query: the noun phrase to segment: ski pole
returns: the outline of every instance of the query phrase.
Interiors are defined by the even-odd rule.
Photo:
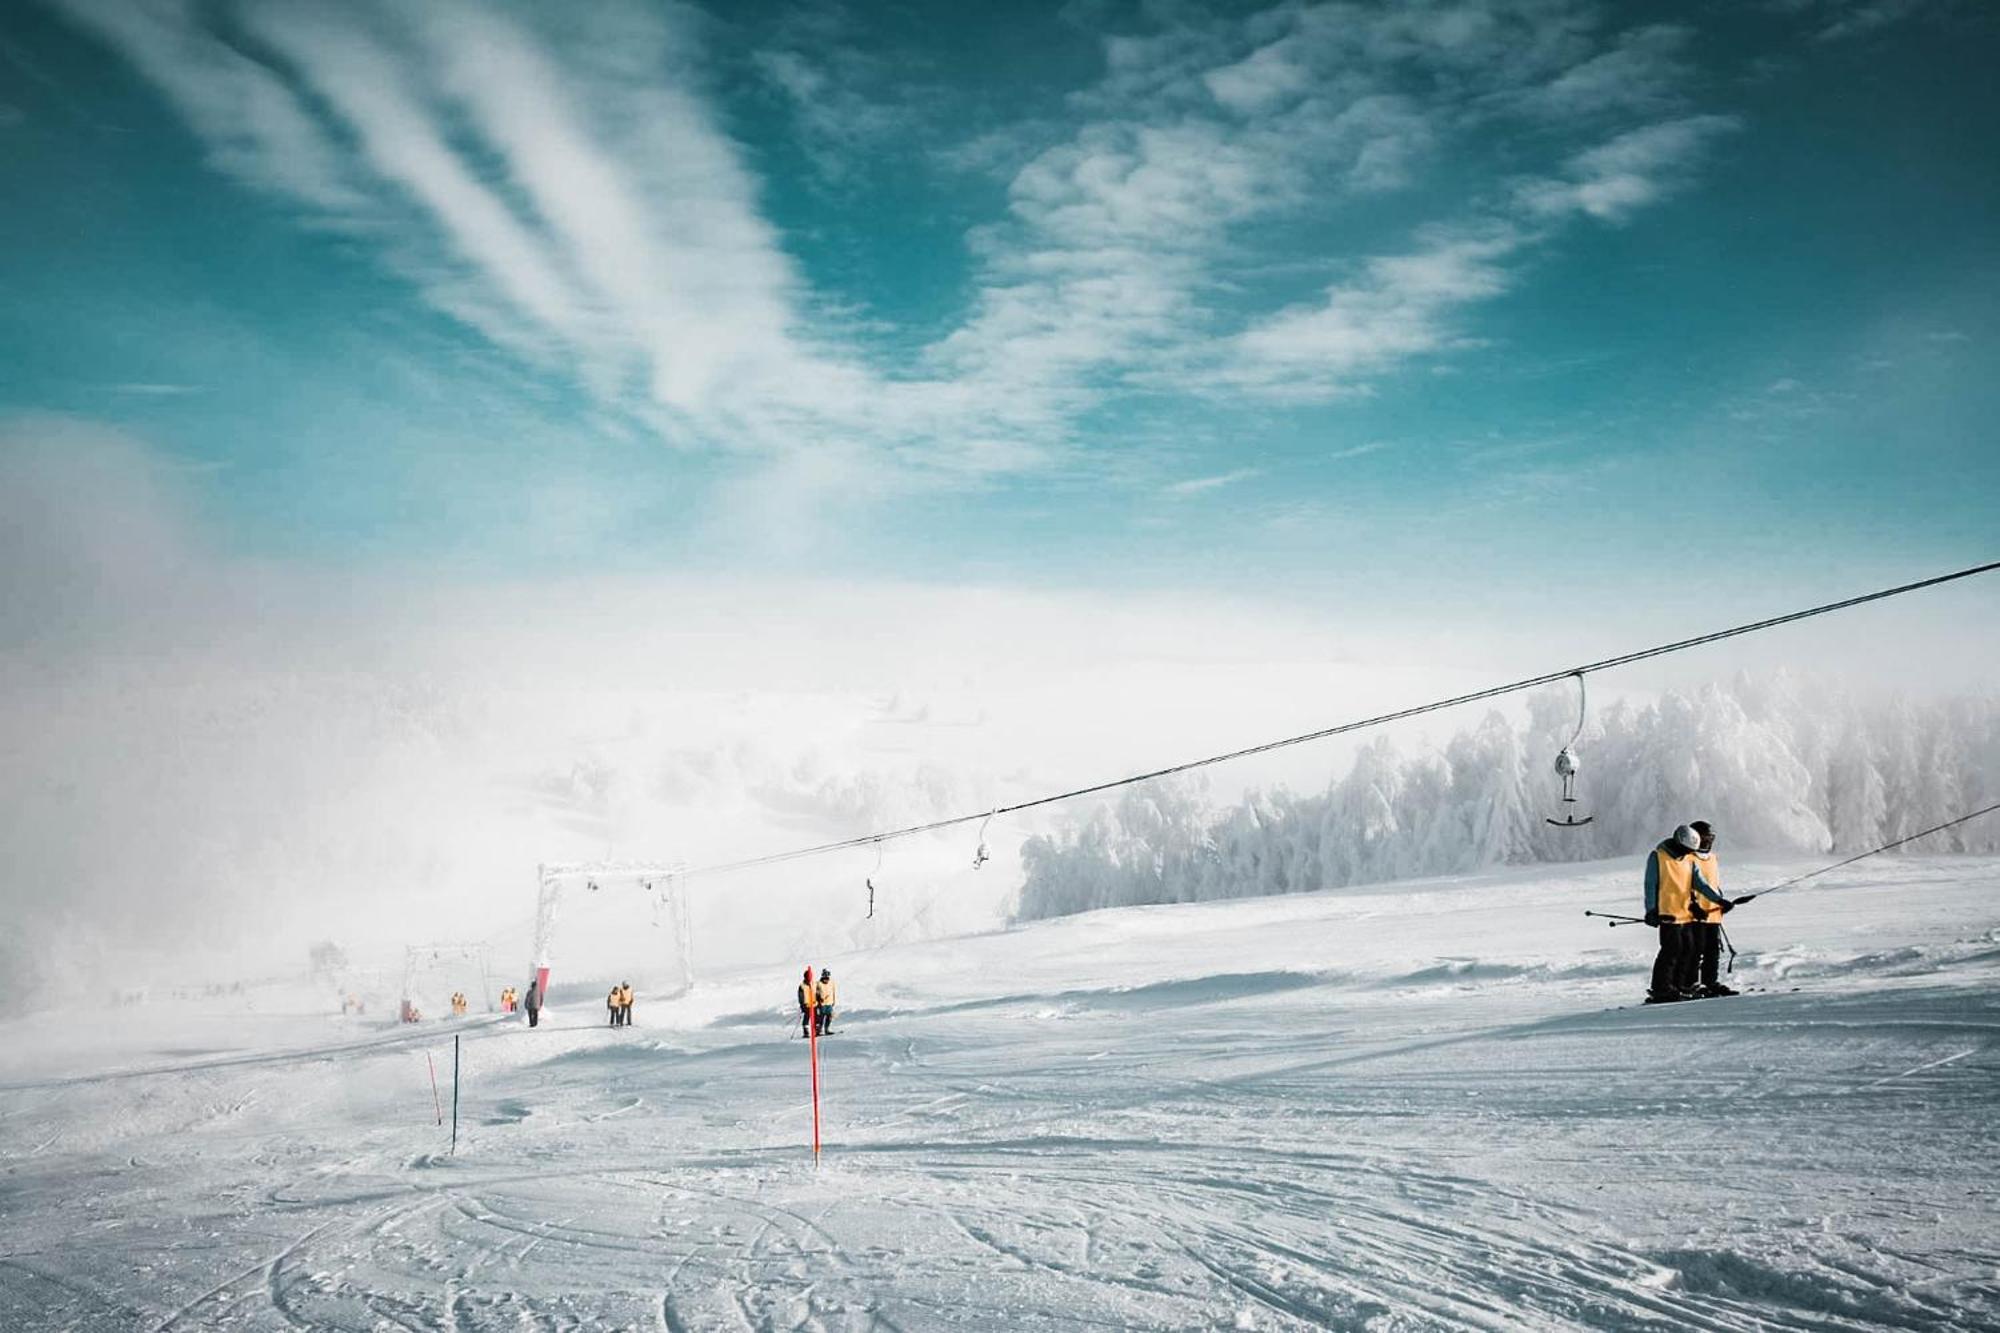
[[[1583,915],[1606,919],[1611,927],[1615,928],[1620,925],[1633,924],[1645,924],[1644,918],[1624,915],[1599,912],[1586,909]]]

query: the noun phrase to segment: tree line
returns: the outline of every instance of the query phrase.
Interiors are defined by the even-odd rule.
[[[1575,694],[1555,689],[1530,696],[1525,721],[1493,711],[1440,747],[1406,755],[1386,736],[1363,746],[1348,771],[1319,792],[1254,791],[1232,807],[1214,809],[1198,779],[1165,780],[1130,788],[1052,833],[1029,838],[1022,848],[1024,878],[1015,919],[1048,917],[1110,906],[1272,895],[1510,865],[1588,860],[1638,853],[1686,818],[1710,819],[1735,850],[1851,855],[1994,801],[2000,782],[2000,696],[1941,699],[1866,698],[1789,674],[1666,693],[1650,703],[1617,702],[1592,714],[1575,748],[1584,761],[1577,810],[1595,817],[1582,829],[1553,828],[1543,818],[1559,814],[1559,784],[1550,763],[1576,726]],[[1906,851],[2000,853],[2000,817],[1927,836]]]

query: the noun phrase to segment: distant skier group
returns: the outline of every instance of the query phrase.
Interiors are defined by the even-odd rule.
[[[1720,980],[1719,967],[1723,939],[1722,918],[1740,901],[1748,901],[1754,894],[1733,901],[1723,895],[1721,874],[1715,852],[1716,831],[1706,820],[1696,820],[1680,826],[1648,856],[1644,877],[1644,923],[1658,928],[1660,942],[1645,1003],[1670,1003],[1739,994]]]
[[[807,966],[796,991],[802,1026],[801,1037],[830,1034],[837,996],[836,988],[829,969],[822,968],[815,982],[812,966]]]
[[[613,1027],[630,1026],[632,1019],[632,1013],[634,1001],[634,991],[629,981],[615,985],[610,989],[607,999],[607,1006],[609,1013],[609,1025]]]

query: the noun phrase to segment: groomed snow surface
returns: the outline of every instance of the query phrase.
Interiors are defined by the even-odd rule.
[[[1651,933],[1584,919],[1584,906],[1626,911],[1636,898],[1637,863],[1520,871],[1287,898],[1109,911],[1000,933],[828,959],[846,1004],[822,1054],[827,1153],[810,1159],[807,1048],[788,1009],[796,964],[705,982],[679,1003],[650,998],[639,958],[636,1027],[606,1029],[598,996],[614,977],[580,976],[539,1030],[485,1017],[405,1028],[258,988],[236,997],[109,1008],[80,980],[75,1011],[14,1024],[0,1060],[0,1329],[48,1329],[1697,1328],[1996,1328],[2000,1314],[2000,861],[1880,857],[1733,913],[1738,984],[1769,988],[1737,999],[1640,1008]],[[436,1124],[425,1056],[435,1057],[449,1116],[451,1032],[465,1038],[459,1150]],[[1730,864],[1737,891],[1805,866]]]

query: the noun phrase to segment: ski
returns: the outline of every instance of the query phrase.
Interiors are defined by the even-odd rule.
[[[1658,1001],[1643,999],[1636,1004],[1615,1005],[1609,1012],[1651,1008],[1667,1008],[1679,1005],[1688,1005],[1737,998],[1742,998],[1753,995],[1798,993],[1802,988],[1797,986],[1787,987],[1747,987],[1730,996],[1703,996],[1688,1000],[1670,1001]]]

